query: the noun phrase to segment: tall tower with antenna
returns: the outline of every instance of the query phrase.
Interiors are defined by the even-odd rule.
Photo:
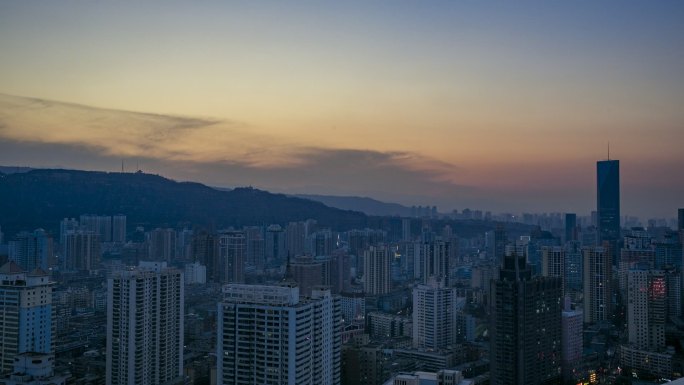
[[[610,160],[610,146],[608,142],[608,160],[597,161],[597,203],[598,225],[598,237],[600,243],[607,241],[612,245],[614,254],[616,249],[617,243],[620,237],[620,183],[619,160]]]

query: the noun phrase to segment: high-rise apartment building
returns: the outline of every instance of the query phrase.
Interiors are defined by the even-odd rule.
[[[155,261],[164,261],[170,264],[176,257],[176,233],[174,229],[170,228],[157,228],[149,232],[149,259]]]
[[[667,289],[665,272],[658,270],[639,270],[635,269],[628,272],[628,304],[627,309],[628,341],[639,349],[655,351],[665,347],[665,326],[667,310]]]
[[[79,224],[82,229],[86,231],[91,231],[98,234],[100,242],[112,242],[112,216],[104,216],[89,214],[84,214],[80,216]]]
[[[165,384],[177,380],[183,376],[184,290],[183,273],[175,269],[167,268],[166,262],[141,262],[137,269],[114,272],[108,280],[106,360],[106,385],[125,384]]]
[[[565,249],[557,246],[542,246],[542,275],[546,277],[556,277],[560,278],[562,283],[563,293],[565,292],[566,266],[566,254]]]
[[[217,384],[222,385],[262,384],[266,385],[295,384],[309,385],[314,384],[331,385],[340,383],[341,315],[338,301],[333,298],[329,290],[321,288],[313,289],[311,298],[300,298],[296,285],[267,286],[260,285],[228,284],[223,289],[224,298],[218,308],[217,375]]]
[[[65,252],[63,262],[65,266],[66,270],[77,271],[93,270],[99,268],[101,250],[99,236],[94,231],[79,230],[66,233],[66,243],[64,248]]]
[[[111,241],[117,243],[125,243],[126,239],[126,227],[127,223],[126,220],[126,216],[122,214],[112,215],[112,236]]]
[[[246,248],[245,235],[242,231],[227,230],[219,231],[219,272],[220,270],[219,280],[224,283],[244,283],[244,271]]]
[[[597,206],[599,243],[606,241],[611,242],[614,250],[616,247],[616,243],[620,236],[620,181],[619,160],[605,160],[597,162]]]
[[[194,260],[206,266],[207,274],[207,280],[214,282],[220,282],[219,278],[218,237],[216,234],[202,230],[194,234],[191,243],[191,255]]]
[[[9,260],[13,260],[21,267],[29,271],[38,268],[46,270],[54,266],[54,249],[52,236],[43,229],[37,229],[32,232],[19,232],[8,244]]]
[[[264,256],[266,265],[271,266],[280,265],[282,261],[286,258],[287,253],[286,246],[285,232],[280,225],[275,224],[267,227],[265,235],[265,243]]]
[[[448,283],[449,273],[449,266],[450,244],[447,242],[440,240],[435,240],[435,241],[424,243],[422,245],[422,251],[420,255],[422,264],[421,269],[421,281],[425,284],[429,282],[430,278],[433,278],[438,281],[442,281],[446,284]]]
[[[14,262],[10,261],[0,267],[0,373],[12,371],[15,359],[18,354],[29,352],[54,354],[52,292],[53,288],[48,276],[44,271],[37,269],[31,272],[27,272]]]
[[[307,235],[307,223],[302,221],[298,222],[291,222],[287,225],[286,230],[286,247],[291,256],[299,256],[304,254],[305,250],[305,246]]]
[[[667,313],[667,280],[665,272],[661,270],[633,269],[628,272],[628,302],[627,309],[628,343],[620,348],[620,365],[642,375],[645,373],[649,375],[669,378],[673,373],[672,360],[672,355],[665,350],[665,328]]]
[[[562,314],[562,326],[561,324],[562,336],[561,342],[562,350],[562,369],[564,380],[571,383],[574,378],[574,370],[577,364],[582,359],[583,345],[583,315],[581,310],[573,309],[569,297],[565,297]]]
[[[494,385],[535,384],[547,384],[560,383],[561,357],[561,280],[556,277],[533,277],[530,265],[526,263],[526,256],[510,251],[504,258],[498,279],[492,280],[492,300],[490,306],[490,383]]]
[[[464,303],[464,298],[459,299],[455,288],[444,287],[444,283],[433,278],[427,285],[418,285],[413,288],[413,336],[412,340],[414,348],[429,349],[444,349],[455,344],[457,340],[457,316],[460,304]]]
[[[391,290],[391,253],[387,246],[383,245],[370,246],[364,253],[364,290],[369,295],[379,295],[389,293]]]
[[[612,312],[612,292],[611,287],[612,259],[610,249],[606,242],[605,246],[591,247],[583,248],[583,276],[584,318],[584,323],[594,323],[600,321],[609,320]]]

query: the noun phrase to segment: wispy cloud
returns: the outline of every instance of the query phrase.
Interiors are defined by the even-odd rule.
[[[79,164],[112,166],[119,159],[135,159],[172,177],[186,179],[198,179],[212,184],[233,186],[247,184],[290,192],[337,193],[399,197],[412,196],[433,197],[452,193],[466,188],[457,184],[453,177],[456,166],[412,152],[398,151],[383,152],[370,149],[329,148],[304,145],[260,133],[248,124],[208,118],[182,117],[105,109],[38,99],[0,95],[0,144],[37,155],[25,160],[39,166],[67,165],[75,168]],[[19,151],[15,151],[14,159],[20,159]]]

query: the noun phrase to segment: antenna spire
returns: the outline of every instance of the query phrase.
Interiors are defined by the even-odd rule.
[[[607,149],[608,152],[607,153],[608,156],[607,160],[610,160],[610,143],[608,140]]]

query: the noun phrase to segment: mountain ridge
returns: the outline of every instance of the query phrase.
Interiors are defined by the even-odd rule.
[[[161,176],[139,172],[129,173],[52,169],[35,169],[20,173],[0,174],[0,225],[6,234],[23,230],[32,230],[38,227],[57,229],[61,219],[89,213],[106,215],[125,214],[130,226],[140,225],[152,228],[162,226],[174,227],[184,224],[221,228],[230,226],[261,225],[274,223],[285,224],[292,221],[315,219],[323,226],[344,230],[367,225],[367,216],[363,213],[329,207],[319,202],[269,192],[247,187],[236,188],[229,191],[220,191],[197,182],[178,182]]]

